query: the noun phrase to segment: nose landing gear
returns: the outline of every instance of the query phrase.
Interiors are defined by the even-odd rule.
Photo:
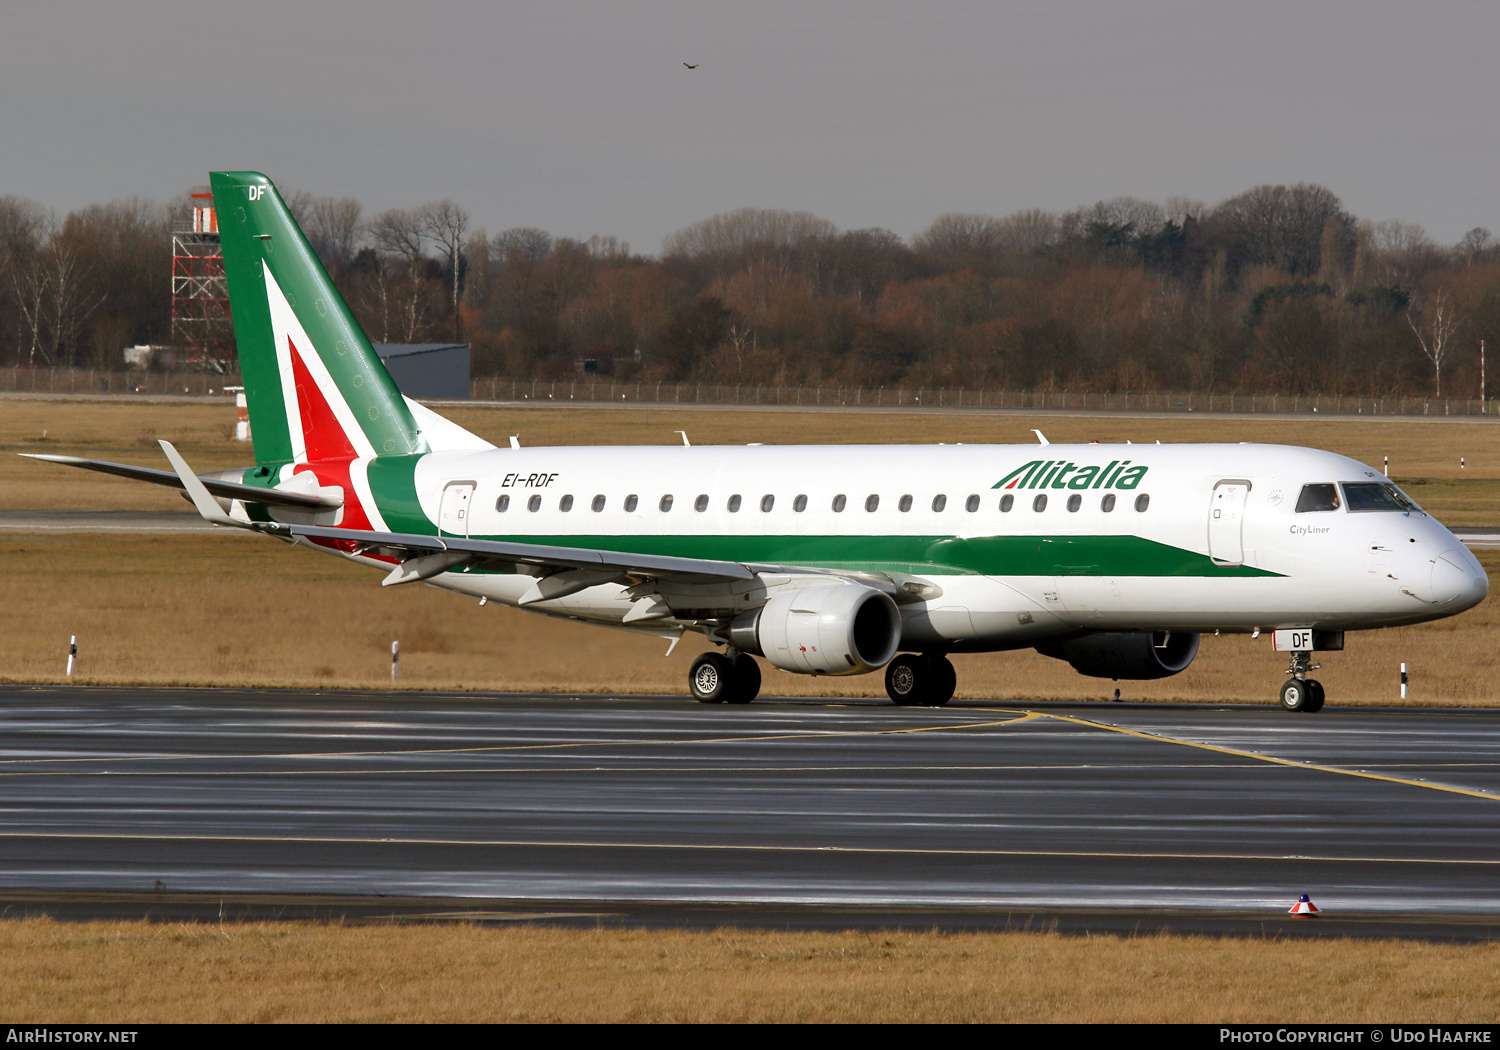
[[[1315,670],[1322,666],[1309,663],[1310,653],[1305,651],[1293,651],[1287,672],[1290,676],[1281,689],[1279,698],[1282,709],[1292,712],[1315,713],[1323,707],[1325,696],[1323,686],[1316,680],[1305,677],[1308,671]]]

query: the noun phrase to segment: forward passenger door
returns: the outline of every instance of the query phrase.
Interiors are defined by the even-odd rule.
[[[1208,519],[1208,543],[1211,560],[1222,565],[1238,565],[1244,563],[1243,532],[1243,519],[1249,491],[1251,487],[1250,482],[1240,479],[1227,479],[1217,482],[1213,490]]]

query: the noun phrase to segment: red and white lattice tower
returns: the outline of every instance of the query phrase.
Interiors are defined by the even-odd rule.
[[[191,191],[192,221],[176,223],[173,229],[172,312],[172,342],[198,367],[220,374],[234,371],[235,348],[230,308],[215,210],[211,190],[207,187],[196,187]]]

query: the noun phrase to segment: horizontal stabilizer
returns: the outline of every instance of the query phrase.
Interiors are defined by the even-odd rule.
[[[336,509],[343,504],[341,500],[284,491],[211,478],[201,477],[200,481],[210,494],[222,498],[269,505],[283,506],[312,511],[324,511]],[[185,490],[185,483],[176,472],[62,455],[21,453],[17,455],[42,461],[86,469]]]

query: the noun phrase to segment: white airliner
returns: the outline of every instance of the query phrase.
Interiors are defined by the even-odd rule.
[[[1268,632],[1291,659],[1279,701],[1290,711],[1318,711],[1324,689],[1308,676],[1315,651],[1342,649],[1346,632],[1434,620],[1471,608],[1487,595],[1488,578],[1465,546],[1379,472],[1350,458],[1307,448],[1258,444],[644,447],[496,447],[400,395],[270,181],[256,172],[211,174],[257,466],[199,476],[163,441],[172,472],[56,456],[37,458],[181,487],[208,521],[285,538],[381,569],[387,586],[416,581],[534,611],[668,637],[695,630],[723,649],[700,655],[689,672],[689,690],[701,702],[748,703],[760,690],[759,656],[783,671],[820,676],[884,671],[887,693],[896,704],[944,705],[957,680],[947,654],[1033,647],[1089,676],[1146,680],[1176,674],[1192,663],[1203,632]]]

